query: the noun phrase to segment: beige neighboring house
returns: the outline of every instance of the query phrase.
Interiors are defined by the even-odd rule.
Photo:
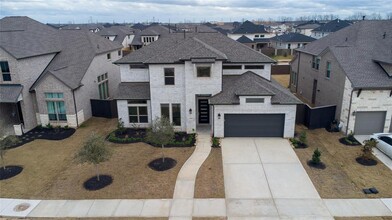
[[[340,121],[343,127],[343,132],[348,133],[353,132],[358,135],[367,135],[380,132],[392,132],[392,21],[360,21],[311,43],[297,50],[296,56],[291,63],[291,80],[290,89],[304,100],[316,106],[337,105],[335,118]]]
[[[32,129],[40,124],[44,125],[49,124],[76,127],[92,116],[90,99],[109,99],[113,93],[120,80],[118,66],[111,63],[120,58],[121,46],[86,30],[57,30],[30,18],[16,16],[18,17],[5,17],[0,20],[0,32],[1,36],[0,47],[0,64],[1,68],[0,87],[0,117],[6,120],[6,126],[9,132],[19,135]]]

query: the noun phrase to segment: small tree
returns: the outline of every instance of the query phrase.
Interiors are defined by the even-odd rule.
[[[75,159],[80,163],[87,163],[95,165],[96,170],[97,180],[100,181],[100,176],[99,169],[98,165],[101,163],[109,160],[112,154],[112,151],[107,146],[105,141],[103,137],[93,133],[87,140],[84,144],[84,145],[75,156]]]
[[[5,168],[5,156],[9,148],[13,146],[18,143],[19,143],[19,138],[13,135],[6,136],[7,134],[6,130],[5,129],[5,124],[3,120],[1,118],[0,120],[0,157],[2,161],[2,166],[4,170]]]
[[[311,160],[313,164],[319,164],[321,161],[321,151],[317,148],[314,152],[312,156],[312,160]]]
[[[366,140],[364,141],[364,145],[362,149],[362,153],[361,157],[368,160],[371,159],[372,159],[372,149],[376,146],[378,142],[374,139],[369,139],[371,140]]]
[[[164,117],[158,118],[158,117],[153,121],[152,126],[147,132],[146,139],[147,142],[158,145],[161,145],[162,149],[162,161],[165,162],[165,158],[163,150],[165,145],[169,144],[174,138],[175,134],[173,125],[170,122],[168,118]]]
[[[300,133],[299,140],[300,142],[305,145],[307,144],[307,136],[305,131],[303,131]]]
[[[118,119],[117,128],[117,132],[122,135],[123,134],[124,134],[126,129],[124,125],[124,120],[123,122],[122,118],[120,118]]]

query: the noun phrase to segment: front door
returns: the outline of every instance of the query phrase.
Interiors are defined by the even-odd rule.
[[[316,100],[317,90],[317,82],[319,81],[315,80],[314,79],[313,85],[312,100],[312,104],[315,104]]]
[[[199,113],[198,118],[199,124],[209,124],[209,118],[210,112],[209,108],[208,99],[199,99],[198,102],[198,111]]]

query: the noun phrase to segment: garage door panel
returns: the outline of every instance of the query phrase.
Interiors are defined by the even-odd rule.
[[[378,111],[376,112],[356,112],[355,117],[355,122],[354,133],[357,135],[368,135],[370,134],[383,132],[385,123],[386,116],[386,112],[384,111]]]
[[[224,127],[225,137],[283,137],[285,116],[284,114],[225,114],[225,123]]]

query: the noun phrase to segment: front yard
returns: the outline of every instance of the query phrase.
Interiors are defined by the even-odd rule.
[[[302,126],[296,126],[296,132],[306,131],[308,143],[309,147],[304,149],[294,149],[297,154],[316,188],[322,198],[388,198],[392,197],[392,171],[381,162],[374,166],[365,166],[358,164],[355,158],[361,154],[361,146],[347,146],[340,143],[338,139],[344,136],[340,133],[330,133],[323,129],[308,130]],[[322,170],[309,167],[306,162],[311,159],[313,152],[317,147],[321,152],[321,161],[326,164],[326,169]],[[369,188],[376,187],[380,193],[365,195],[362,191],[363,188]]]
[[[133,199],[172,198],[177,175],[183,164],[194,151],[194,147],[172,148],[164,148],[165,156],[173,158],[177,161],[177,165],[172,169],[162,172],[152,171],[147,164],[152,160],[161,157],[161,149],[144,143],[122,144],[108,143],[109,147],[113,149],[113,154],[110,160],[101,164],[100,169],[101,173],[110,175],[114,178],[112,184],[100,190],[94,191],[88,191],[83,188],[83,183],[95,174],[93,165],[80,165],[74,162],[73,158],[75,153],[81,148],[85,139],[93,132],[106,136],[116,128],[116,119],[111,120],[99,118],[93,118],[80,128],[70,137],[62,141],[36,140],[19,147],[9,150],[6,156],[6,164],[23,166],[23,172],[12,178],[0,182],[0,197],[5,197],[33,199]]]

